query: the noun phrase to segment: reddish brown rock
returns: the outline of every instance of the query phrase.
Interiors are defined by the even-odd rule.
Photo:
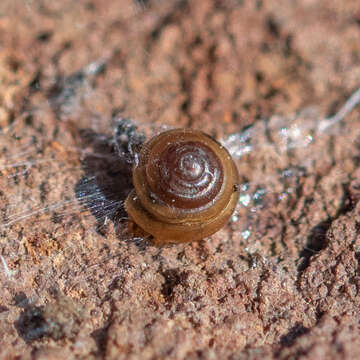
[[[327,133],[313,131],[321,119],[334,113],[360,84],[360,6],[358,1],[213,1],[112,1],[108,0],[47,2],[43,1],[0,2],[0,256],[0,359],[75,359],[79,358],[142,359],[346,359],[359,358],[359,197],[360,184],[359,159],[360,113],[358,108]],[[209,239],[196,243],[158,248],[147,241],[135,239],[127,234],[121,202],[131,187],[131,165],[123,155],[128,139],[138,133],[128,124],[136,124],[147,136],[164,125],[197,127],[221,139],[253,123],[258,146],[238,161],[243,189],[236,219]],[[307,143],[285,144],[282,129],[299,130]],[[131,119],[121,134],[115,132],[115,120],[123,116]],[[113,141],[117,135],[122,139],[117,149]]]

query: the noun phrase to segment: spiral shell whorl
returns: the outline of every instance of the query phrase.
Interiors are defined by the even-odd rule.
[[[205,206],[215,198],[221,187],[223,182],[223,169],[220,160],[212,150],[202,143],[191,141],[185,141],[170,145],[160,154],[154,155],[154,159],[149,162],[146,169],[147,181],[152,192],[155,196],[164,202],[176,208],[188,209],[196,209]]]

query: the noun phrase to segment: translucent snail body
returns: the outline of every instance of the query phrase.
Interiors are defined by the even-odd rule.
[[[158,244],[186,242],[200,240],[214,233],[226,224],[233,212],[239,197],[238,185],[239,179],[237,168],[227,150],[212,138],[200,131],[189,129],[176,129],[161,133],[143,145],[140,151],[138,161],[133,170],[133,177],[134,189],[129,195],[125,203],[125,207],[131,219],[141,228],[154,237],[154,242]]]

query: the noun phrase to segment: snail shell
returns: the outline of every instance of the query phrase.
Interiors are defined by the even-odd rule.
[[[125,201],[125,208],[131,219],[146,232],[153,235],[155,243],[160,244],[172,242],[179,243],[200,240],[214,233],[224,226],[234,211],[239,195],[238,185],[239,181],[238,171],[229,153],[223,146],[201,131],[189,129],[176,129],[163,132],[144,144],[140,151],[138,160],[133,169],[133,180],[134,188]]]

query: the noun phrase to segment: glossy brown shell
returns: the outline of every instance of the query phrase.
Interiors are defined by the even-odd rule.
[[[186,242],[200,240],[214,233],[224,226],[232,214],[234,210],[239,197],[238,187],[239,179],[237,168],[228,152],[224,147],[209,136],[200,131],[189,129],[176,129],[163,132],[144,144],[139,154],[139,159],[133,170],[133,177],[134,189],[129,195],[125,203],[125,207],[131,219],[142,229],[153,236],[156,243]]]

